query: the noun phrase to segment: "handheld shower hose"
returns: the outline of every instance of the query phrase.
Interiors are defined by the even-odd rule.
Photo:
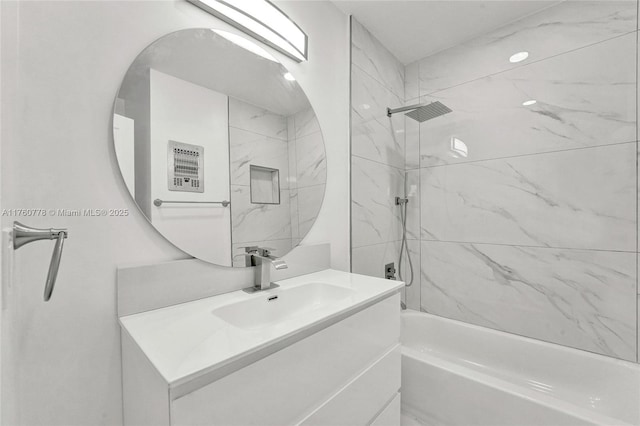
[[[406,235],[407,233],[406,229],[407,213],[407,205],[409,200],[406,197],[406,173],[405,176],[405,198],[396,197],[396,205],[399,205],[401,210],[400,212],[401,216],[402,228],[402,238],[399,256],[398,265],[398,271],[400,280],[404,281],[402,273],[402,269],[403,253],[406,249],[408,263],[409,265],[410,279],[407,283],[406,281],[404,286],[409,287],[413,284],[414,278],[413,268],[411,256],[408,248]]]

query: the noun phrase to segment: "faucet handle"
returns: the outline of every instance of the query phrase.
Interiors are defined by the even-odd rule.
[[[245,255],[256,255],[256,254],[260,256],[267,257],[271,256],[271,252],[278,250],[275,248],[268,247],[250,246],[247,246],[243,247],[245,250]]]
[[[278,259],[270,253],[278,249],[268,247],[262,248],[264,247],[252,246],[244,246],[245,252],[241,254],[246,257],[246,262],[245,266],[249,267],[252,266],[256,266],[252,262],[252,256],[256,255],[261,257],[273,259]]]

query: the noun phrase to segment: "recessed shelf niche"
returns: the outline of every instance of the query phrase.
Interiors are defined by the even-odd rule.
[[[280,204],[279,170],[277,169],[254,165],[250,165],[250,184],[251,204]]]

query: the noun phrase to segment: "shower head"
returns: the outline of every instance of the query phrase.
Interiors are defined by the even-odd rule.
[[[399,112],[408,111],[405,115],[421,123],[423,122],[446,114],[453,111],[445,105],[438,101],[427,104],[418,104],[410,106],[393,109],[387,108],[387,116],[390,117],[395,113]]]

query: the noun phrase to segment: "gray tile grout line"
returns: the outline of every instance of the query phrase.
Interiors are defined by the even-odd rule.
[[[354,154],[350,156],[353,158],[353,157],[374,163],[392,168],[393,168],[399,171],[405,170],[399,167],[374,160]]]
[[[357,249],[368,248],[377,246],[386,245],[390,243],[397,243],[401,242],[401,239],[397,239],[399,240],[390,240],[378,243],[364,245],[358,246],[354,246],[353,249]],[[410,240],[413,241],[420,241],[418,240]]]
[[[262,136],[265,138],[271,139],[275,140],[279,142],[283,142],[287,143],[291,140],[287,139],[282,139],[281,137],[270,135],[268,135],[244,128],[239,127],[231,125],[228,125],[228,128],[231,129],[239,130],[253,135]],[[295,135],[293,139],[296,139]],[[315,133],[314,131],[312,134]]]
[[[492,161],[513,159],[517,158],[538,156],[582,150],[595,149],[638,143],[636,139],[631,141],[617,142],[608,144],[564,149],[558,150],[533,153],[491,158],[466,161],[456,163],[442,164],[427,166],[420,166],[419,169],[428,169],[453,166],[458,166],[470,164],[482,163]],[[415,168],[411,170],[418,169]]]
[[[507,69],[475,78],[450,86],[436,90],[432,92],[422,94],[419,89],[419,98],[432,96],[441,92],[467,84],[481,80],[488,77],[491,77],[518,69],[526,67],[564,55],[568,54],[604,43],[620,38],[628,36],[633,33],[637,33],[640,30],[636,29],[622,34],[586,45],[558,53],[550,56],[526,63]]]
[[[557,4],[552,4],[536,11],[529,12],[524,15],[508,21],[495,27],[489,29],[483,33],[472,36],[462,40],[456,44],[445,47],[431,53],[426,57],[433,56],[455,47],[466,44],[488,35],[494,33],[507,27],[526,20],[526,19],[555,7],[567,0],[555,0]],[[419,59],[408,64],[411,65],[412,63],[422,61]]]
[[[447,244],[460,244],[483,245],[526,248],[544,249],[553,250],[581,251],[598,252],[615,253],[638,254],[638,252],[634,250],[616,250],[608,249],[586,248],[567,247],[557,246],[544,246],[520,244],[495,243],[472,241],[440,240],[428,239],[422,239],[421,237],[420,242],[440,243]]]
[[[370,32],[366,26],[356,20],[356,21],[369,35],[376,42],[388,53],[391,55],[402,68],[404,73],[407,67],[395,57],[396,56],[374,36]],[[387,86],[386,83],[380,81],[375,77],[370,74],[363,68],[360,65],[353,63],[353,58],[352,51],[353,43],[352,30],[351,28],[350,39],[351,43],[351,47],[350,56],[352,65],[354,65],[386,88],[395,94],[394,90]],[[396,95],[399,97],[404,98],[404,96]],[[404,94],[404,84],[402,90]]]
[[[357,64],[352,62],[351,65],[357,68],[380,85],[385,89],[392,93],[394,95],[402,99],[404,99],[404,95],[400,95],[396,93],[394,89],[389,87],[386,83],[382,82],[377,78],[373,76],[368,72],[361,66]],[[404,93],[404,89],[403,87],[403,91]]]

